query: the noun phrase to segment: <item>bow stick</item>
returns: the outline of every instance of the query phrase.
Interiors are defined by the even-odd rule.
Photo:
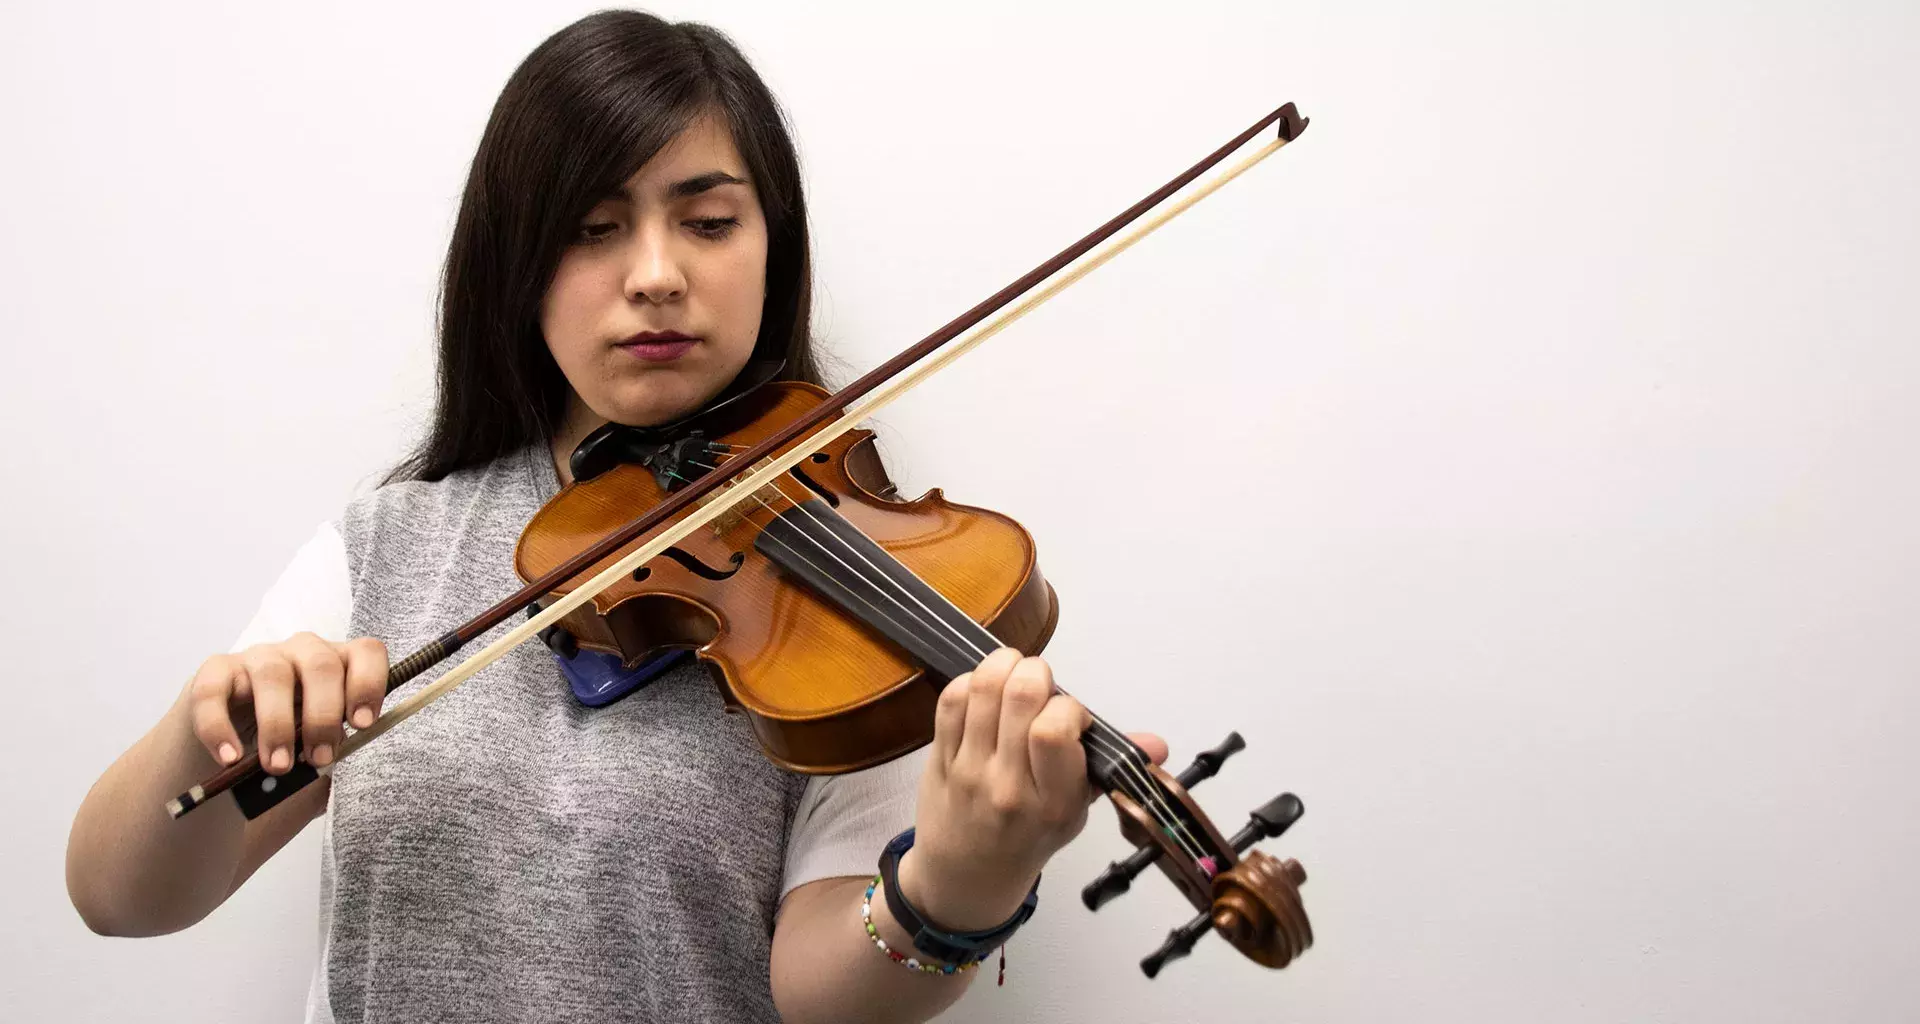
[[[728,493],[679,521],[382,714],[373,724],[352,734],[340,746],[335,762],[319,770],[301,763],[279,778],[262,771],[258,750],[166,803],[168,813],[176,819],[242,781],[251,784],[236,793],[248,818],[256,817],[505,654],[747,497],[946,366],[1295,139],[1308,124],[1291,102],[1273,111],[1208,156],[1102,226],[912,346],[835,393],[802,417],[724,464],[752,467],[751,473],[731,484],[739,471],[710,471],[538,580],[533,581],[467,623],[392,665],[386,687],[388,694],[564,583],[722,487]],[[1278,122],[1278,137],[1012,309],[910,373],[903,372],[1084,255]],[[840,417],[787,451],[781,450],[838,413]]]

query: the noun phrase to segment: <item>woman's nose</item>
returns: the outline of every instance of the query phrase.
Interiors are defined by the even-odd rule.
[[[685,274],[664,232],[655,230],[641,232],[634,247],[625,285],[625,292],[630,301],[663,304],[675,301],[684,296],[687,284]]]

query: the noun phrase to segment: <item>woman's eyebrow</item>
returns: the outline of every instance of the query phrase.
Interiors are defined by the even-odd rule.
[[[726,172],[716,170],[703,173],[672,184],[666,189],[666,197],[670,200],[702,194],[716,187],[735,184],[750,185],[749,181]],[[632,202],[632,192],[624,183],[612,189],[603,197],[603,201],[616,200],[622,202]]]
[[[748,181],[723,171],[713,170],[674,183],[667,188],[666,194],[669,199],[677,199],[701,194],[719,186],[736,184],[747,185]]]

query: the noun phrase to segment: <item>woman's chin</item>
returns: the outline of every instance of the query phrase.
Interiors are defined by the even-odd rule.
[[[603,420],[635,427],[652,427],[672,423],[695,414],[712,401],[739,372],[739,366],[729,370],[708,360],[695,360],[690,357],[670,363],[648,365],[643,372],[636,372],[632,358],[623,356],[627,363],[598,381],[600,386],[586,404]]]
[[[723,385],[710,388],[652,387],[648,395],[627,397],[624,401],[610,402],[611,408],[601,410],[601,415],[610,421],[633,427],[653,427],[672,423],[686,418],[698,412],[722,389]],[[656,386],[667,382],[655,381]]]
[[[612,422],[631,427],[656,427],[674,423],[691,415],[698,410],[698,406],[686,407],[675,405],[653,406],[634,409],[623,409],[616,415],[604,417]]]

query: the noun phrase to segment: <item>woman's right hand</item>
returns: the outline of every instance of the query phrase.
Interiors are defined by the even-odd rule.
[[[186,696],[193,731],[200,742],[222,767],[239,761],[244,747],[235,718],[253,720],[261,764],[268,773],[279,776],[293,767],[296,729],[304,759],[317,768],[331,762],[344,735],[343,724],[349,721],[358,729],[371,725],[381,709],[388,672],[388,654],[382,642],[368,637],[337,644],[305,631],[281,643],[256,645],[238,653],[209,657],[189,683]]]

